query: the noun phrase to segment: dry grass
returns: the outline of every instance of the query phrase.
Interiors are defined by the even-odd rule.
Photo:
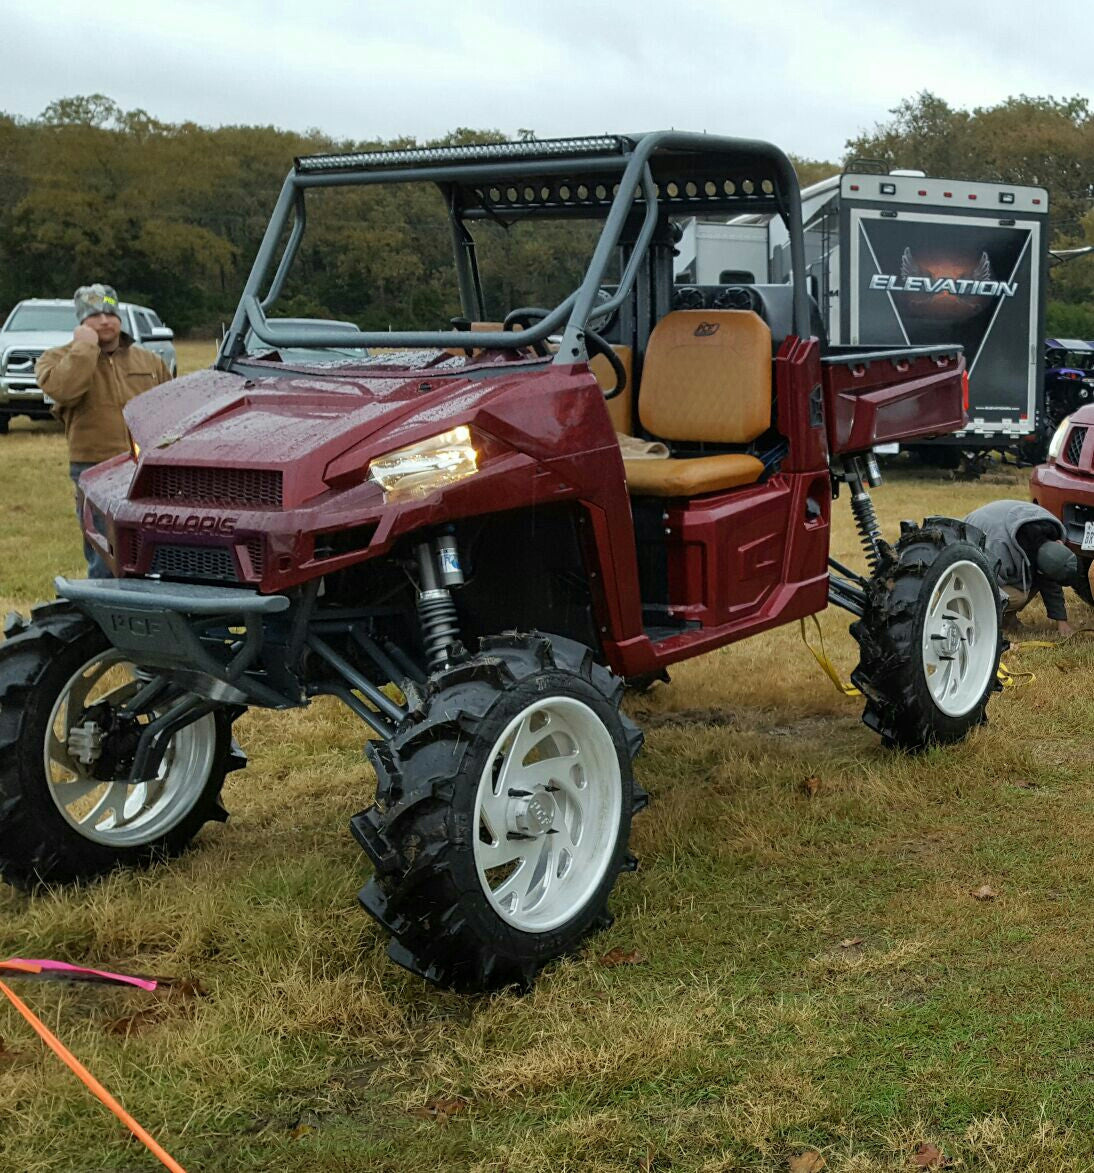
[[[640,778],[654,799],[634,830],[643,868],[618,884],[615,928],[544,974],[532,995],[471,999],[433,991],[387,962],[381,935],[354,902],[368,871],[345,823],[368,801],[372,780],[361,758],[362,728],[330,702],[296,715],[250,714],[238,727],[253,764],[225,788],[232,821],[203,832],[195,850],[174,864],[34,900],[0,889],[0,955],[46,956],[200,980],[206,996],[166,998],[96,987],[24,986],[27,998],[190,1171],[202,1170],[701,1170],[786,1169],[791,1156],[810,1146],[842,1173],[906,1169],[917,1142],[930,1140],[971,1170],[1090,1170],[1090,915],[1094,902],[1088,737],[1094,648],[1081,642],[1012,657],[1038,674],[1034,684],[993,701],[991,725],[963,746],[913,759],[886,754],[801,648],[795,625],[680,667],[671,686],[629,702],[649,715]],[[151,1164],[7,1009],[0,1009],[0,1168],[31,1171],[151,1168]],[[8,607],[47,596],[53,572],[79,570],[80,558],[59,436],[19,426],[1,442],[0,596]],[[902,517],[964,512],[991,498],[1025,493],[1017,476],[966,485],[896,473],[876,498],[887,531]],[[849,673],[855,654],[841,613],[821,617],[832,657]],[[837,506],[836,556],[856,556],[845,501]],[[614,946],[641,952],[642,963],[606,969],[597,959]],[[969,893],[986,882],[1000,895],[980,904]],[[704,711],[734,717],[730,726],[705,723]],[[416,1112],[444,1100],[447,1112]],[[663,718],[687,710],[683,726]]]

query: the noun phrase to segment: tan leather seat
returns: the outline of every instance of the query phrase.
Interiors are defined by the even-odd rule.
[[[721,454],[705,457],[678,459],[642,459],[624,460],[628,488],[632,495],[675,496],[689,497],[756,482],[765,467],[760,460],[748,454]]]
[[[631,434],[633,423],[633,352],[631,347],[622,345],[614,345],[613,349],[623,365],[627,377],[625,386],[622,392],[605,403],[615,431],[620,433]],[[590,360],[589,367],[603,390],[609,390],[615,385],[616,377],[608,360],[602,355],[596,355]]]
[[[767,430],[771,422],[771,337],[769,327],[751,310],[686,310],[669,313],[658,323],[649,340],[638,398],[638,411],[642,426],[656,437],[667,440],[747,445]],[[763,472],[763,462],[747,454],[732,453],[712,456],[661,460],[641,459],[624,461],[629,490],[635,495],[692,496],[755,482]]]

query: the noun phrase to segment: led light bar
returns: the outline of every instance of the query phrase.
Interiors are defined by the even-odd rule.
[[[390,167],[454,164],[470,162],[542,159],[563,156],[608,154],[624,154],[628,143],[619,135],[477,144],[389,151],[330,154],[299,157],[294,161],[297,173],[312,173],[336,170],[371,170]]]

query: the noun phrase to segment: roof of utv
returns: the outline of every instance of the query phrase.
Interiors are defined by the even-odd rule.
[[[783,152],[767,142],[679,132],[659,132],[635,135],[609,135],[306,156],[295,159],[294,175],[306,185],[433,180],[457,188],[463,198],[458,202],[466,219],[504,211],[506,216],[583,214],[596,217],[599,210],[609,208],[619,186],[613,182],[635,155],[647,155],[660,204],[675,214],[785,210],[787,179],[794,174]]]
[[[448,208],[459,258],[472,241],[464,222],[488,219],[505,224],[527,217],[582,217],[605,221],[581,285],[549,313],[517,334],[507,330],[475,334],[475,347],[513,349],[534,344],[561,330],[564,336],[553,361],[563,364],[585,356],[584,331],[594,312],[601,318],[618,307],[634,288],[639,267],[664,216],[778,211],[788,224],[792,270],[804,273],[799,190],[795,171],[782,150],[764,141],[672,131],[633,134],[316,155],[297,158],[287,177],[217,363],[231,363],[248,328],[266,344],[403,348],[445,348],[460,343],[461,331],[336,332],[318,327],[289,330],[269,322],[265,314],[278,298],[305,228],[304,195],[312,188],[417,182],[437,184]],[[599,295],[610,260],[626,229],[634,244],[613,296],[604,304]],[[809,336],[809,308],[804,282],[793,283],[793,318],[798,335]],[[473,280],[466,271],[461,278],[461,300]],[[275,267],[279,244],[291,224],[288,240]]]

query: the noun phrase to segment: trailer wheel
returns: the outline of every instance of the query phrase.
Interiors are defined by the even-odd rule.
[[[911,751],[961,740],[976,727],[986,722],[986,705],[992,693],[1001,687],[996,676],[1003,644],[1001,622],[1003,603],[981,531],[954,519],[932,517],[919,528],[906,523],[900,541],[883,558],[867,587],[867,606],[863,616],[850,627],[860,647],[860,661],[851,678],[866,698],[863,721],[882,736],[885,745]]]
[[[542,965],[573,950],[588,933],[611,924],[606,902],[620,872],[635,866],[627,849],[631,816],[646,804],[646,794],[634,783],[631,763],[641,744],[642,734],[619,710],[623,682],[593,660],[590,650],[563,638],[517,634],[484,640],[480,655],[434,675],[422,701],[389,743],[369,743],[368,751],[377,775],[376,803],[351,820],[352,831],[376,868],[360,896],[362,905],[392,937],[388,952],[394,961],[435,984],[467,991],[530,985]]]
[[[8,637],[0,646],[0,876],[22,888],[90,879],[120,866],[137,866],[181,852],[205,822],[227,818],[218,799],[226,774],[247,764],[231,737],[232,713],[220,709],[179,730],[170,742],[155,781],[130,785],[126,779],[136,741],[133,729],[113,719],[117,708],[143,685],[132,666],[107,640],[99,628],[66,603],[36,608],[31,622],[9,621]]]

